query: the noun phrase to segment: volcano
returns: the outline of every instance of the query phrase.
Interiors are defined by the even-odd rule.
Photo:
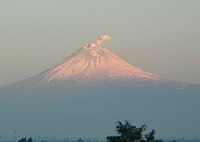
[[[110,80],[108,81],[115,80],[150,80],[157,81],[161,80],[161,77],[152,73],[144,71],[144,70],[128,63],[127,61],[121,58],[114,54],[106,48],[102,46],[103,42],[111,41],[111,37],[107,35],[103,35],[94,43],[85,45],[81,48],[68,57],[49,69],[35,76],[28,80],[40,85],[54,82],[59,81],[70,81],[70,80],[82,82],[95,82],[101,80],[105,80],[103,81]]]
[[[183,137],[181,136],[193,137],[194,133],[200,131],[200,111],[198,110],[200,107],[200,86],[195,84],[164,79],[157,75],[149,72],[130,64],[125,60],[114,54],[106,48],[102,46],[104,42],[111,41],[111,37],[107,35],[103,35],[95,42],[84,46],[65,59],[48,69],[28,79],[4,87],[0,89],[0,116],[1,128],[11,132],[17,130],[23,135],[31,135],[35,137],[39,134],[44,137],[68,138],[77,137],[103,138],[113,131],[113,126],[116,121],[121,120],[129,120],[139,125],[145,123],[155,128],[159,131],[159,137]]]
[[[159,76],[152,74],[130,64],[121,58],[111,52],[107,49],[101,46],[101,44],[96,44],[106,38],[110,38],[109,36],[103,35],[105,36],[101,36],[99,40],[94,44],[89,44],[81,48],[69,57],[65,59],[61,62],[56,65],[46,72],[42,78],[42,81],[47,82],[55,80],[64,79],[70,79],[83,81],[87,81],[95,79],[120,79],[118,78],[126,79],[145,79],[160,80]]]

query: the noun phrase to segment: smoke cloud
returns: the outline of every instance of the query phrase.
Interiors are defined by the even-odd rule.
[[[110,41],[109,42],[111,41],[111,37],[108,35],[101,35],[98,40],[94,43],[93,42],[92,47],[96,48],[101,47],[101,46],[103,43],[104,42]]]

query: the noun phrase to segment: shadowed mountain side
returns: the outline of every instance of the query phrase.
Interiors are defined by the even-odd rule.
[[[54,136],[62,138],[71,137],[98,137],[103,138],[113,132],[113,122],[120,120],[129,120],[135,123],[145,123],[159,130],[158,136],[163,137],[193,137],[195,133],[200,131],[200,111],[197,110],[200,108],[200,85],[196,85],[188,83],[170,81],[132,65],[123,59],[114,54],[107,49],[101,46],[102,42],[112,40],[109,36],[105,35],[100,37],[95,43],[87,45],[81,48],[73,54],[49,69],[33,77],[23,81],[6,86],[0,89],[0,116],[1,127],[8,131],[19,131],[24,135],[38,136],[38,134],[48,137]]]
[[[0,95],[0,115],[1,113],[0,122],[3,122],[1,126],[3,128],[10,131],[17,130],[21,132],[25,135],[31,134],[37,136],[39,134],[47,136],[53,135],[59,137],[76,137],[80,136],[87,137],[104,137],[105,135],[112,134],[114,121],[128,119],[133,121],[137,124],[146,123],[159,130],[158,137],[180,137],[184,135],[186,137],[192,137],[194,132],[200,130],[199,120],[200,116],[198,109],[200,106],[199,102],[200,98],[199,85],[189,85],[186,87],[181,89],[177,89],[174,87],[177,83],[172,84],[162,83],[164,84],[159,83],[152,85],[152,82],[138,83],[133,84],[119,81],[110,83],[100,82],[98,85],[91,84],[86,86],[83,84],[75,82],[71,82],[70,85],[62,86],[65,83],[57,84],[51,83],[45,86],[41,87],[40,86],[27,88],[22,90],[21,87],[7,90],[1,90]]]

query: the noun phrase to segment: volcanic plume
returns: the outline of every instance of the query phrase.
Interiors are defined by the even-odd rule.
[[[118,79],[129,80],[160,80],[160,76],[144,71],[144,70],[130,64],[128,62],[114,54],[106,48],[102,46],[103,42],[110,41],[111,41],[111,37],[107,35],[102,35],[97,41],[91,44],[88,44],[84,46],[75,52],[70,56],[66,58],[51,68],[38,75],[37,75],[32,79],[37,78],[35,82],[43,83],[47,83],[55,81],[64,80],[85,81],[83,82],[102,80],[114,80]]]

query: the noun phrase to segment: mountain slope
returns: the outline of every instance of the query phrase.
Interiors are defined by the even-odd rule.
[[[46,83],[58,80],[68,80],[85,81],[108,80],[121,79],[130,80],[134,79],[145,80],[160,80],[160,77],[151,73],[145,71],[128,63],[128,62],[114,54],[107,49],[101,46],[101,44],[105,41],[110,41],[111,39],[109,36],[105,35],[101,36],[99,40],[92,44],[89,44],[81,48],[70,56],[66,58],[62,61],[48,70],[39,75],[41,77],[35,76],[40,79],[39,83]]]
[[[31,78],[8,86],[0,89],[0,116],[1,127],[7,131],[11,132],[16,130],[20,132],[24,135],[31,135],[37,137],[39,133],[42,137],[50,137],[55,136],[56,138],[77,137],[98,137],[103,138],[111,132],[112,132],[114,123],[119,120],[130,120],[139,125],[145,123],[156,128],[159,132],[159,137],[183,137],[192,137],[195,133],[200,131],[200,111],[197,110],[200,108],[200,86],[194,84],[165,80],[158,76],[143,70],[130,64],[101,46],[102,42],[111,40],[109,36],[101,36],[99,40],[93,44],[84,46],[70,56],[51,68]]]

